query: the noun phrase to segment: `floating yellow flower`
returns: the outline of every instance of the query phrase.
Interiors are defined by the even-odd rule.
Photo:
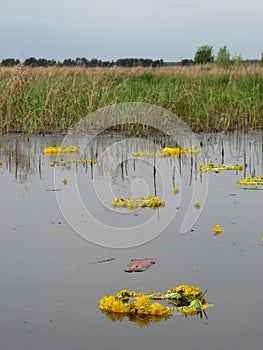
[[[0,159],[0,166],[2,166],[2,161]]]
[[[131,304],[131,310],[136,313],[140,314],[144,314],[146,315],[151,314],[151,310],[150,299],[147,295],[142,295],[136,300],[132,303]]]
[[[173,310],[171,308],[167,307],[164,306],[159,303],[154,303],[152,304],[151,305],[151,309],[150,311],[151,315],[167,317],[169,317],[173,315]]]
[[[137,157],[147,157],[152,156],[155,154],[151,152],[134,152],[133,151],[132,156],[136,158]]]
[[[185,285],[181,285],[177,287],[167,291],[168,292],[170,291],[172,293],[180,293],[188,296],[192,296],[196,297],[200,295],[201,293],[200,289],[198,287]]]
[[[208,172],[206,171],[215,172],[219,172],[225,170],[229,170],[242,171],[243,169],[243,164],[235,164],[237,165],[229,164],[215,164],[212,162],[210,162],[206,165],[200,164],[199,166],[199,170],[202,172]]]
[[[44,149],[44,153],[51,156],[61,154],[65,154],[78,153],[78,148],[77,146],[73,146],[61,147],[56,146],[52,147],[48,147]]]
[[[248,176],[248,177],[245,178],[237,181],[238,184],[247,186],[248,185],[252,186],[259,185],[263,185],[263,176],[253,177]]]
[[[198,149],[193,149],[185,148],[175,147],[177,148],[164,147],[162,151],[158,153],[158,156],[161,157],[165,157],[178,156],[186,154],[196,154],[200,152]]]
[[[195,208],[200,209],[201,205],[201,202],[200,201],[196,201],[194,204]]]
[[[63,180],[64,185],[67,185],[69,181],[68,178],[65,177]]]
[[[163,294],[149,292],[145,294],[141,292],[140,293],[130,292],[125,289],[120,291],[114,296],[104,295],[99,302],[99,307],[106,315],[106,316],[115,321],[124,318],[119,316],[109,316],[111,313],[124,314],[128,316],[130,320],[140,323],[142,320],[142,316],[146,317],[150,316],[155,318],[151,321],[159,322],[162,318],[170,318],[175,312],[179,312],[184,315],[192,315],[201,314],[203,310],[211,306],[211,305],[206,302],[204,295],[198,287],[185,285],[180,285],[180,286],[169,289]],[[160,300],[167,303],[173,307],[165,306],[158,302],[151,303],[152,300]],[[149,324],[148,320],[145,324]]]
[[[180,191],[180,188],[178,186],[174,186],[173,191],[176,196]]]
[[[216,224],[214,226],[214,234],[215,236],[218,235],[224,231],[222,227],[220,225]]]
[[[63,166],[69,168],[68,166],[72,163],[79,164],[86,164],[84,163],[92,164],[96,164],[98,161],[94,159],[73,159],[69,158],[65,160],[55,161],[50,162],[50,164],[49,165],[54,167],[55,166]]]
[[[158,197],[155,197],[149,196],[147,197],[143,197],[133,198],[135,199],[129,198],[125,199],[121,197],[119,198],[115,198],[111,203],[112,207],[122,208],[126,208],[130,210],[135,210],[139,208],[145,208],[147,207],[155,209],[155,208],[164,207],[165,205],[165,201],[163,200],[158,199]]]
[[[120,300],[117,299],[113,296],[108,296],[106,295],[101,299],[99,303],[99,307],[100,309],[108,312],[119,313],[126,313],[129,311],[127,305]]]

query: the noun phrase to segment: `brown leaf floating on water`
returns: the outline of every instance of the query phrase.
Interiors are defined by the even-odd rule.
[[[131,263],[127,265],[127,268],[123,271],[128,272],[142,272],[148,269],[151,265],[156,263],[157,262],[153,259],[149,258],[133,258],[135,259],[131,259]]]

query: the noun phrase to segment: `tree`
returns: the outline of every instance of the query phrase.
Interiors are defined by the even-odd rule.
[[[209,45],[205,45],[198,48],[195,55],[194,60],[197,64],[202,64],[212,62],[214,61],[214,57],[212,51],[213,47]]]
[[[26,58],[23,63],[25,66],[37,66],[38,64],[38,60],[34,57],[28,57],[30,58]]]
[[[9,58],[5,59],[3,59],[1,63],[1,66],[10,66],[8,67],[14,66],[20,64],[20,63],[19,59]]]
[[[76,61],[70,58],[66,58],[68,59],[64,59],[63,63],[62,61],[62,66],[69,67],[75,67],[77,65]]]
[[[228,50],[226,45],[225,45],[219,49],[216,59],[216,64],[223,67],[229,66],[231,63],[230,54],[229,50]]]

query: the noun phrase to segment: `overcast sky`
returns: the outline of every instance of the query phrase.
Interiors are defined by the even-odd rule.
[[[263,48],[263,0],[90,0],[13,0],[1,2],[0,11],[0,60],[10,57],[22,59],[32,56],[38,58],[43,57],[58,60],[81,57],[109,60],[128,57],[139,57],[156,59],[162,58],[166,61],[178,61],[184,58],[193,58],[198,47],[208,44],[213,46],[216,55],[219,48],[226,45],[233,56],[241,55],[243,59],[252,58],[260,59]]]

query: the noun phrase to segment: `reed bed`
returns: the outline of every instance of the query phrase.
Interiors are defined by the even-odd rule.
[[[85,68],[79,67],[69,68],[63,67],[33,68],[21,66],[10,68],[0,67],[0,133],[39,133],[46,134],[51,133],[64,134],[78,121],[89,113],[106,106],[119,103],[130,102],[144,102],[160,106],[174,113],[181,118],[196,132],[244,130],[263,128],[263,68],[259,65],[249,65],[244,64],[226,68],[220,68],[213,65],[204,66],[147,68],[138,67],[132,68],[115,67],[111,68]]]

